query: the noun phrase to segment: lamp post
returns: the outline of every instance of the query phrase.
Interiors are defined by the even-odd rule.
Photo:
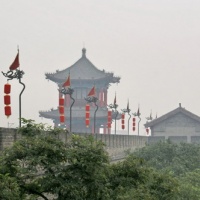
[[[141,116],[140,110],[139,112],[139,107],[137,113],[135,113],[137,112],[133,113],[133,115],[138,117],[139,118],[138,125],[138,137],[139,135],[139,126],[141,119],[140,114]]]
[[[61,93],[65,95],[68,94],[70,96],[70,100],[71,98],[73,102],[72,103],[70,106],[70,133],[72,129],[72,106],[74,105],[75,101],[75,100],[72,96],[72,95],[74,91],[74,89],[70,88],[71,87],[66,88],[62,86],[63,87],[59,90],[60,92]]]
[[[7,79],[7,81],[15,79],[18,79],[19,81],[19,82],[23,87],[19,95],[19,126],[21,129],[21,99],[22,93],[23,93],[25,89],[25,85],[21,80],[24,74],[25,74],[23,70],[17,69],[18,68],[20,64],[19,63],[19,50],[18,48],[18,53],[14,61],[9,68],[9,69],[6,73],[2,72],[2,73]]]
[[[129,134],[129,123],[131,116],[130,112],[131,110],[130,111],[129,107],[128,105],[126,109],[122,109],[123,114],[124,113],[128,113],[129,116],[128,121],[128,136]]]
[[[96,113],[98,109],[98,105],[97,104],[98,98],[94,96],[88,96],[84,99],[89,103],[94,103],[96,107],[96,108],[94,112],[94,135],[96,132]]]
[[[117,110],[118,105],[114,102],[114,104],[111,104],[107,106],[111,109],[114,109],[116,114],[115,117],[115,136],[116,134],[116,120],[119,113]]]

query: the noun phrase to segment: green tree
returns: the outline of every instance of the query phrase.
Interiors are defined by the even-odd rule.
[[[157,143],[151,145],[147,145],[146,147],[139,149],[133,154],[144,159],[148,162],[149,165],[161,171],[168,171],[176,176],[178,176],[194,170],[200,168],[200,146],[199,144],[179,143],[181,144],[172,143],[172,142],[168,140],[166,141],[161,141]]]
[[[68,199],[73,200],[109,200],[113,199],[120,200],[139,199],[144,200],[157,199],[170,200],[174,199],[177,188],[177,181],[169,175],[158,172],[148,166],[145,160],[132,155],[128,156],[124,161],[116,164],[110,164],[108,154],[105,150],[104,144],[100,141],[96,141],[92,136],[88,137],[83,137],[75,135],[70,135],[66,132],[68,140],[63,142],[59,139],[60,129],[53,128],[40,124],[35,124],[33,120],[27,120],[23,119],[23,126],[18,131],[21,135],[21,139],[15,142],[13,146],[5,150],[0,157],[0,178],[2,181],[0,188],[4,193],[2,199],[22,200],[25,199],[34,200],[39,198],[47,200],[50,199],[64,200]],[[15,192],[10,193],[11,189]],[[11,195],[15,195],[13,199]]]
[[[199,200],[200,198],[200,169],[197,169],[191,172],[186,173],[185,175],[180,177],[179,179],[180,185],[180,198],[178,199],[193,200]]]
[[[106,166],[109,162],[109,158],[108,155],[104,149],[103,143],[94,141],[93,137],[81,137],[72,135],[66,144],[57,138],[60,130],[49,127],[45,128],[44,124],[35,124],[34,121],[23,119],[23,127],[18,131],[23,137],[10,148],[4,151],[0,159],[1,163],[0,174],[9,174],[9,177],[15,179],[20,192],[20,199],[27,198],[33,198],[40,197],[47,200],[51,194],[55,199],[63,200],[62,199],[107,199],[106,180]]]
[[[154,169],[149,167],[143,159],[131,155],[122,162],[116,164],[112,166],[112,172],[110,178],[110,182],[112,190],[112,199],[123,200],[133,200],[131,199],[140,200],[138,199],[145,200],[152,200],[150,199],[158,200],[163,199],[161,200],[176,199],[178,188],[178,181],[168,174],[164,174],[160,172],[156,172]]]
[[[18,185],[15,179],[11,177],[7,174],[3,175],[4,174],[0,174],[0,199],[5,200],[18,200],[20,199],[20,195],[18,194],[20,194]]]

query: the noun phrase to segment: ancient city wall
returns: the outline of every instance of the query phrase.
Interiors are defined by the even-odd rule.
[[[113,156],[118,156],[125,153],[123,152],[127,150],[132,151],[134,151],[136,148],[140,148],[146,145],[148,138],[144,136],[126,135],[119,135],[101,134],[97,134],[92,136],[97,140],[100,140],[106,144],[106,149],[112,157]],[[19,133],[17,133],[17,129],[0,128],[0,150],[2,150],[10,146],[21,137]],[[58,134],[58,138],[65,142],[69,139],[69,135],[65,132]],[[76,135],[88,136],[91,134],[77,134]]]

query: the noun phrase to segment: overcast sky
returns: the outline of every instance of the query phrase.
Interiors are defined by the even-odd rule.
[[[52,121],[40,118],[38,112],[42,110],[47,110],[58,107],[58,93],[56,84],[45,79],[45,73],[64,69],[75,63],[81,57],[83,45],[87,50],[87,58],[100,70],[104,69],[122,78],[119,85],[114,84],[109,89],[108,104],[113,102],[115,91],[117,95],[117,101],[120,109],[126,108],[128,98],[131,112],[136,112],[140,104],[142,120],[141,125],[146,122],[145,117],[149,116],[151,110],[154,118],[157,112],[158,117],[178,107],[179,102],[188,110],[199,116],[200,114],[200,0],[194,0],[83,0],[36,0],[32,1],[26,0],[12,1],[0,0],[0,70],[6,72],[16,55],[18,44],[20,49],[20,68],[26,72],[22,80],[27,85],[22,97],[22,117],[52,125]],[[16,79],[11,81],[12,89],[12,115],[8,118],[4,115],[3,90],[6,79],[2,74],[0,80],[0,90],[1,94],[0,103],[0,127],[19,127],[19,94],[22,88]],[[143,127],[140,131],[145,131]]]

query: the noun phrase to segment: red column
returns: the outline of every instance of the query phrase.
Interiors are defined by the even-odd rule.
[[[104,104],[106,107],[107,103],[107,89],[104,89]]]

